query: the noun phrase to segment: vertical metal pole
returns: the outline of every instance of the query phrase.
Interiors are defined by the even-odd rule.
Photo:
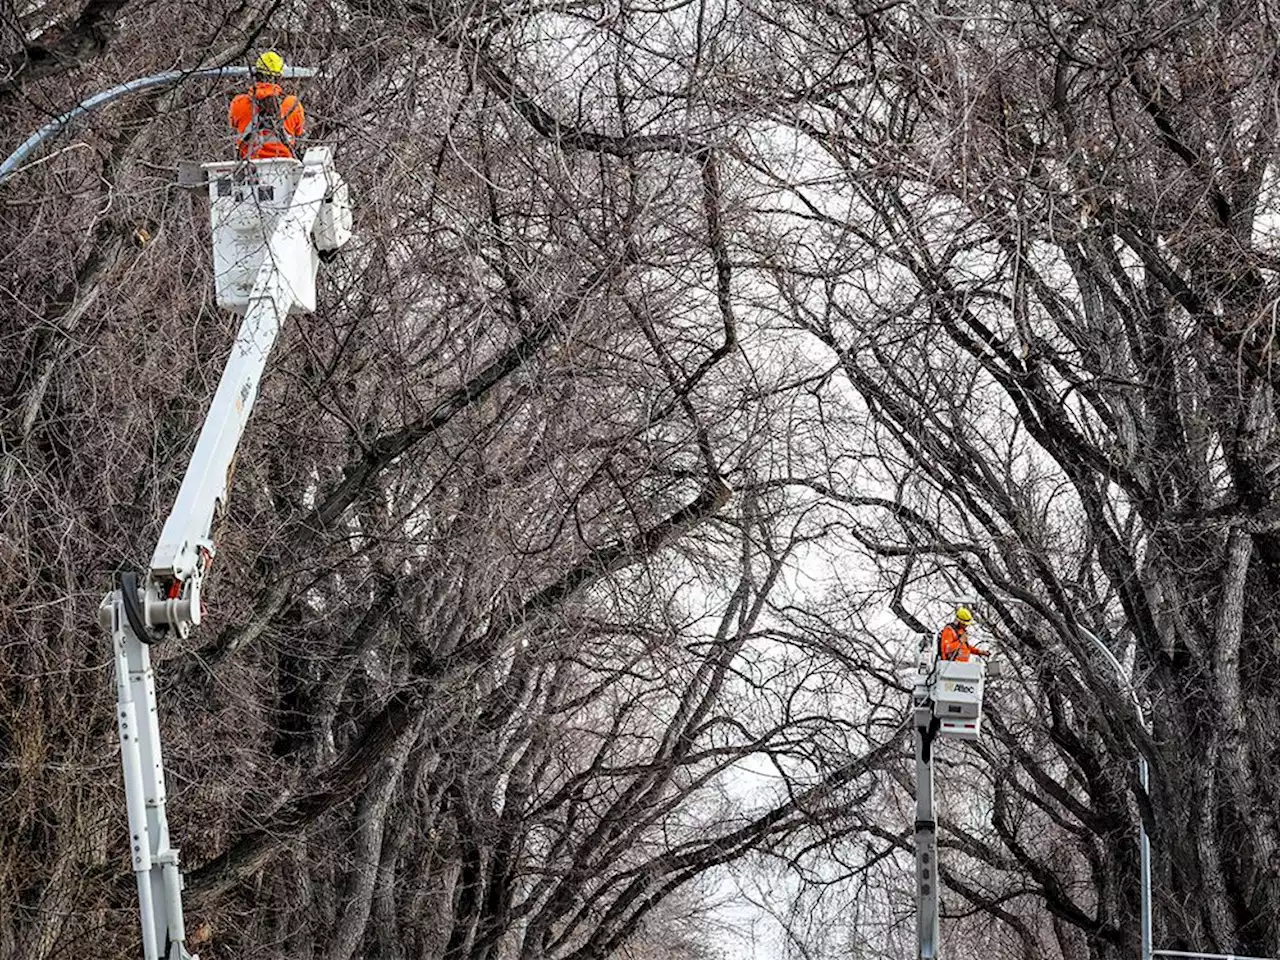
[[[1140,814],[1140,862],[1141,884],[1141,928],[1142,960],[1153,960],[1153,939],[1151,893],[1151,859],[1150,842],[1145,823]],[[1139,753],[1139,783],[1144,793],[1148,793],[1148,766],[1146,758]]]
[[[926,706],[916,708],[916,808],[915,831],[916,866],[916,891],[918,910],[918,960],[936,960],[939,956],[939,885],[936,822],[934,815],[932,746],[930,742],[929,727],[932,716],[931,710]]]
[[[1140,901],[1141,960],[1153,960],[1153,938],[1151,888],[1151,856],[1150,841],[1145,822],[1139,815],[1140,835]],[[1132,700],[1138,720],[1143,729],[1149,732],[1150,728],[1143,711],[1131,677],[1127,675],[1116,657],[1097,635],[1077,623],[1078,629],[1106,658],[1113,667],[1118,679],[1123,683]],[[1144,756],[1139,752],[1138,766],[1139,782],[1144,793],[1148,792],[1148,765]]]

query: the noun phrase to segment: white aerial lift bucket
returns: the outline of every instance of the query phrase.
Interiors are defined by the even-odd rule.
[[[940,723],[940,733],[957,739],[976,740],[980,734],[985,666],[979,661],[964,662],[939,660],[936,667],[937,675],[933,688],[933,714]]]
[[[213,236],[216,297],[219,307],[241,314],[247,311],[253,286],[265,256],[274,257],[289,298],[291,313],[313,312],[316,304],[315,290],[319,251],[337,250],[351,238],[352,219],[346,184],[333,166],[331,149],[324,147],[310,147],[303,160],[280,158],[210,163],[201,166],[207,175]],[[301,204],[290,204],[300,185],[315,179],[322,180],[322,189],[307,191],[317,199]]]

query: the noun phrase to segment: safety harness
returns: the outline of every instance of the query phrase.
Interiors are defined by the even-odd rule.
[[[257,150],[263,145],[273,140],[286,146],[293,153],[295,138],[287,132],[284,121],[300,106],[296,100],[288,115],[282,116],[283,107],[282,92],[278,86],[273,85],[273,91],[265,96],[259,96],[257,83],[250,92],[252,107],[251,120],[242,133],[239,142],[247,157],[252,158]]]

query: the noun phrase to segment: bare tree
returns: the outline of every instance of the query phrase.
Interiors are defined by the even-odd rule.
[[[1272,29],[1264,6],[1195,11],[1173,5],[1059,6],[997,3],[843,18],[835,11],[772,5],[769,16],[797,48],[821,33],[828,45],[798,65],[768,111],[800,136],[821,189],[776,178],[814,242],[789,259],[768,248],[785,313],[832,352],[871,420],[882,469],[877,500],[818,471],[798,481],[862,512],[855,537],[883,564],[887,600],[923,595],[977,595],[1023,668],[1023,696],[994,712],[991,836],[952,830],[949,845],[966,856],[953,868],[952,889],[1014,931],[1023,955],[1128,952],[1136,934],[1135,818],[1145,816],[1156,843],[1157,933],[1170,946],[1272,954],[1279,945],[1274,790],[1275,661],[1270,597],[1273,424],[1269,356],[1273,284],[1267,215],[1274,140]],[[1087,628],[1131,665],[1156,725],[1148,738],[1117,680],[1084,642]],[[1132,771],[1138,749],[1153,762],[1154,795],[1138,791]],[[835,63],[839,49],[865,51],[853,69]],[[845,83],[824,88],[824,70],[838,70]],[[1047,905],[1053,928],[1033,920]]]
[[[304,95],[316,135],[336,140],[361,210],[356,244],[326,275],[322,310],[290,327],[242,449],[205,632],[159,664],[173,799],[172,822],[188,863],[193,942],[209,957],[244,952],[312,957],[584,958],[620,953],[636,938],[694,957],[704,946],[656,929],[705,873],[809,826],[885,758],[881,743],[850,737],[829,766],[813,752],[827,719],[796,702],[768,673],[753,644],[793,550],[809,536],[784,499],[730,499],[735,473],[751,472],[774,431],[765,370],[739,347],[743,292],[730,253],[739,183],[725,174],[724,126],[709,106],[672,103],[662,89],[681,57],[643,52],[670,24],[652,13],[616,21],[480,5],[349,10],[207,9],[184,29],[222,38],[227,17],[239,31],[231,45],[210,44],[215,62],[235,61],[266,30],[299,61],[332,55],[339,69]],[[7,188],[6,209],[35,213],[38,229],[5,217],[15,310],[0,335],[19,361],[6,382],[3,618],[17,639],[5,655],[5,737],[22,760],[4,773],[18,801],[7,810],[3,928],[7,951],[46,957],[84,948],[132,951],[129,890],[105,696],[107,648],[89,625],[109,566],[136,566],[174,490],[225,348],[230,322],[211,309],[203,203],[171,188],[176,160],[224,150],[222,100],[190,85],[103,116]],[[87,89],[165,64],[134,57],[157,10],[137,4],[111,41],[51,68],[17,70],[6,105],[18,130]],[[735,798],[741,761],[768,756],[788,787],[754,805]],[[552,51],[574,30],[591,34],[590,68],[557,77]],[[370,58],[358,39],[399,35]],[[13,62],[37,63],[39,51],[14,45]],[[199,57],[191,31],[172,48]],[[698,41],[709,63],[715,32]],[[49,231],[53,219],[87,232]]]
[[[201,953],[489,960],[706,953],[678,918],[700,909],[699,884],[733,862],[783,872],[796,899],[783,909],[797,956],[856,956],[868,942],[910,944],[904,648],[888,617],[927,635],[951,597],[974,597],[1016,670],[991,705],[985,744],[953,754],[942,774],[949,911],[977,957],[1120,956],[1136,939],[1136,823],[1144,817],[1156,844],[1157,932],[1165,946],[1268,954],[1280,951],[1274,615],[1271,182],[1275,35],[1265,3],[1196,10],[1173,4],[818,5],[411,3],[205,6],[176,22],[159,6],[136,1],[24,7],[4,16],[0,110],[14,139],[90,91],[173,63],[239,63],[264,42],[330,69],[302,92],[315,136],[335,144],[359,205],[356,244],[325,272],[321,310],[289,327],[241,454],[205,631],[160,664],[174,806]],[[2,189],[0,367],[0,739],[5,745],[0,952],[34,956],[133,947],[103,643],[90,625],[109,570],[141,559],[176,486],[231,331],[211,305],[204,204],[171,185],[177,160],[226,154],[225,93],[189,83],[97,116]],[[1131,670],[1156,725],[1148,733],[1084,632],[1096,633]],[[1154,769],[1149,797],[1132,774],[1140,750]],[[846,925],[808,933],[849,902]]]

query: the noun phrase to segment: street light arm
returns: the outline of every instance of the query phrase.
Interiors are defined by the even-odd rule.
[[[1144,731],[1149,731],[1149,727],[1144,713],[1131,675],[1126,672],[1116,656],[1097,635],[1077,622],[1074,627],[1082,634],[1101,652],[1114,668],[1117,676],[1123,683],[1131,699],[1141,725]]]
[[[1150,840],[1140,798],[1139,805],[1140,890],[1140,924],[1141,960],[1153,960],[1153,929],[1151,895],[1151,863]],[[1123,684],[1131,699],[1143,733],[1149,733],[1149,727],[1131,676],[1126,672],[1115,655],[1098,636],[1077,621],[1073,621],[1072,626],[1103,654],[1115,671],[1118,680]],[[1034,598],[1021,590],[1012,599],[1029,605],[1066,634],[1070,628]],[[1149,807],[1149,773],[1147,760],[1140,745],[1138,753],[1138,783]]]
[[[171,71],[132,80],[96,94],[45,124],[18,147],[0,166],[0,184],[15,174],[30,155],[46,140],[59,134],[78,118],[129,94],[155,88],[173,85],[188,79],[197,79],[227,77],[247,77],[253,74],[251,68],[243,66],[224,66],[224,67]],[[319,72],[314,68],[286,67],[282,73],[285,78],[310,78]]]
[[[1153,960],[1153,917],[1151,901],[1151,862],[1150,839],[1142,809],[1139,809],[1140,882],[1141,915],[1140,920],[1141,960]],[[1076,627],[1106,658],[1113,666],[1117,676],[1124,684],[1132,700],[1142,731],[1148,734],[1149,728],[1131,677],[1125,672],[1117,657],[1094,633],[1076,622]],[[1139,785],[1149,804],[1149,772],[1146,758],[1139,747],[1138,766]]]

